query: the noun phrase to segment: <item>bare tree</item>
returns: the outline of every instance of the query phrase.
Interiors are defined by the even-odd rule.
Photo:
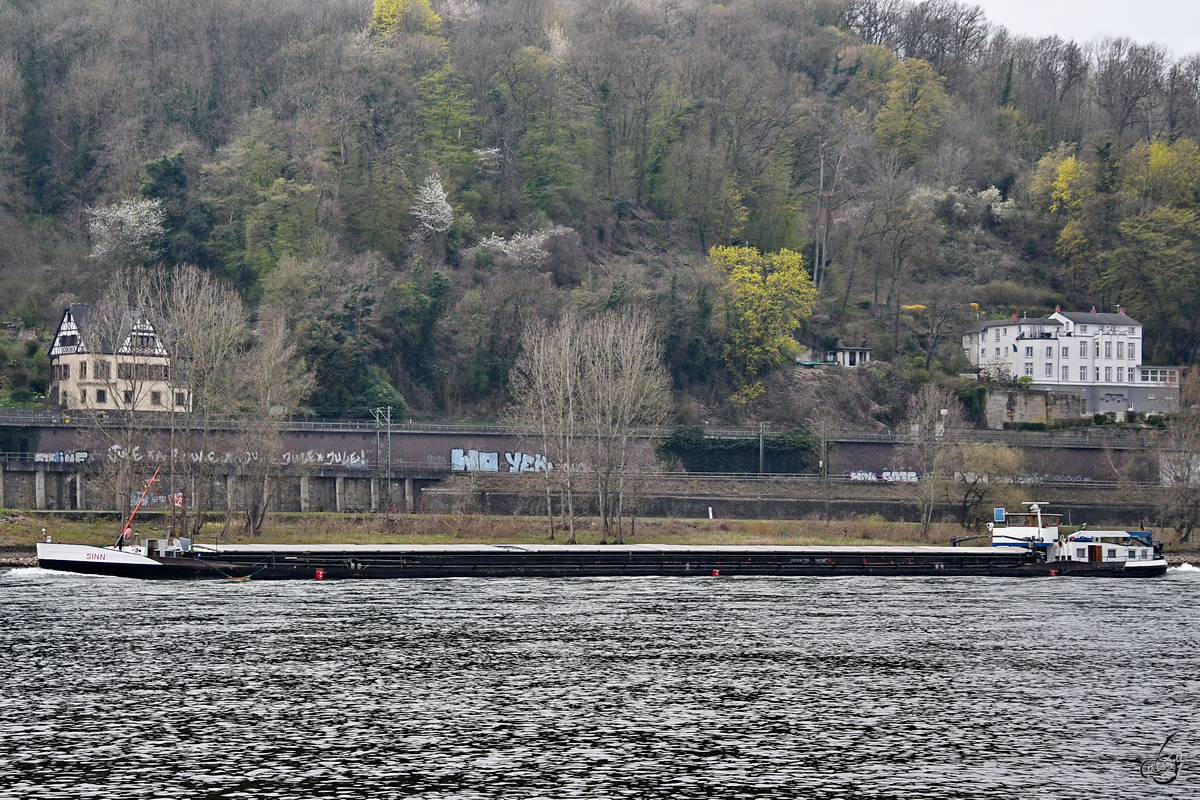
[[[253,345],[243,357],[238,374],[240,378],[236,413],[240,421],[237,451],[247,534],[259,536],[268,509],[272,479],[282,461],[282,447],[278,422],[291,416],[313,387],[314,379],[297,356],[294,343],[285,323],[280,317],[260,321],[254,333]]]
[[[610,313],[589,321],[584,327],[581,338],[583,372],[580,384],[582,410],[591,438],[593,458],[592,469],[596,483],[602,542],[615,527],[616,543],[623,542],[623,519],[627,472],[630,468],[630,442],[638,427],[661,425],[669,409],[666,376],[662,363],[662,349],[649,318],[643,311],[624,314]]]
[[[239,398],[239,366],[250,342],[246,308],[239,295],[190,264],[159,276],[156,292],[161,313],[170,326],[174,395],[172,399],[172,445],[171,482],[186,487],[180,527],[198,535],[209,510],[213,509],[214,477],[227,468],[209,455],[217,446],[223,451],[234,446],[228,430]]]
[[[609,313],[584,322],[568,314],[553,328],[537,322],[526,331],[522,353],[515,370],[514,390],[519,417],[529,424],[554,467],[544,473],[548,523],[553,537],[553,493],[557,487],[561,510],[572,544],[575,540],[575,508],[580,456],[585,454],[596,490],[603,542],[607,540],[615,519],[617,543],[622,541],[624,505],[634,435],[639,427],[660,425],[668,409],[666,374],[662,366],[662,349],[648,316],[641,311],[624,314]]]
[[[116,499],[116,506],[125,517],[131,508],[130,494],[143,488],[141,483],[145,469],[141,466],[149,454],[149,437],[154,429],[152,417],[139,409],[149,401],[151,375],[141,356],[153,356],[154,345],[144,346],[134,330],[161,327],[161,320],[154,319],[153,294],[149,283],[130,271],[121,271],[113,278],[103,301],[94,306],[72,306],[83,350],[93,356],[89,361],[93,387],[82,391],[91,393],[90,397],[81,399],[84,405],[93,404],[92,449],[102,449],[101,468],[93,477],[97,490]]]
[[[951,434],[963,426],[963,418],[960,405],[952,393],[933,384],[925,384],[910,400],[907,419],[910,428],[904,454],[906,463],[918,472],[918,479],[914,484],[914,496],[921,510],[922,538],[927,539],[935,506],[946,493],[948,485],[953,482],[956,465],[956,449],[953,444]]]
[[[578,414],[578,387],[580,376],[577,334],[578,320],[568,313],[553,328],[540,320],[532,323],[524,334],[521,354],[512,371],[512,389],[517,417],[531,427],[544,455],[554,464],[554,468],[541,471],[545,487],[547,517],[550,539],[554,538],[554,494],[559,495],[559,513],[569,534],[568,543],[576,543],[575,521],[576,442],[580,421]]]

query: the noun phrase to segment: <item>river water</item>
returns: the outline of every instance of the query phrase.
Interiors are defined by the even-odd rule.
[[[30,568],[0,572],[0,798],[742,798],[1192,798],[1200,796],[1200,570],[1183,569],[1152,580],[951,578],[631,579],[484,579],[336,582],[151,582],[61,574]],[[1156,786],[1138,771],[1174,729],[1185,766],[1174,785]]]

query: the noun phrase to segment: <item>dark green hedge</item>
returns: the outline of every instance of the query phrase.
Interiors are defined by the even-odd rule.
[[[656,446],[656,456],[663,462],[679,462],[690,472],[756,473],[759,466],[759,440],[707,437],[700,426],[684,426],[676,429],[673,434]],[[817,472],[820,455],[820,437],[805,429],[794,429],[765,437],[764,443],[764,467],[766,472],[784,473]]]

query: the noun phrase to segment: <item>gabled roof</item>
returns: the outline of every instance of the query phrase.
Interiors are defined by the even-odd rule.
[[[989,328],[1000,327],[1006,327],[1027,324],[1047,326],[1062,326],[1062,321],[1051,318],[1020,318],[1014,321],[1010,318],[1004,318],[1002,319],[993,319],[981,320],[964,330],[968,333],[979,332]]]
[[[148,311],[93,304],[73,304],[65,310],[49,352],[50,357],[82,353],[140,355],[165,357],[167,352]],[[153,343],[147,346],[133,340],[134,334],[153,337]]]
[[[1123,313],[1060,312],[1061,316],[1077,324],[1124,325],[1140,325],[1141,323]]]

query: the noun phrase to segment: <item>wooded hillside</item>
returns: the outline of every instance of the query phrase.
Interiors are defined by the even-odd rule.
[[[965,369],[958,332],[980,315],[1121,306],[1146,325],[1147,362],[1193,363],[1200,340],[1200,59],[1121,39],[1086,43],[1017,37],[988,22],[978,7],[941,0],[739,0],[723,5],[694,0],[258,0],[18,0],[0,6],[0,318],[32,327],[53,325],[68,302],[97,300],[120,267],[193,264],[231,283],[258,312],[283,315],[318,383],[307,404],[320,416],[363,415],[373,405],[407,405],[411,414],[500,415],[509,403],[508,381],[528,322],[642,307],[649,310],[663,339],[680,422],[735,418],[889,425],[915,387]],[[877,367],[840,377],[784,369],[800,351],[776,340],[765,357],[745,343],[746,310],[732,271],[705,257],[715,245],[797,253],[816,290],[815,305],[780,312],[798,343],[819,355],[837,343],[875,347]],[[46,389],[45,349],[12,344],[0,348],[4,395],[21,402]]]

